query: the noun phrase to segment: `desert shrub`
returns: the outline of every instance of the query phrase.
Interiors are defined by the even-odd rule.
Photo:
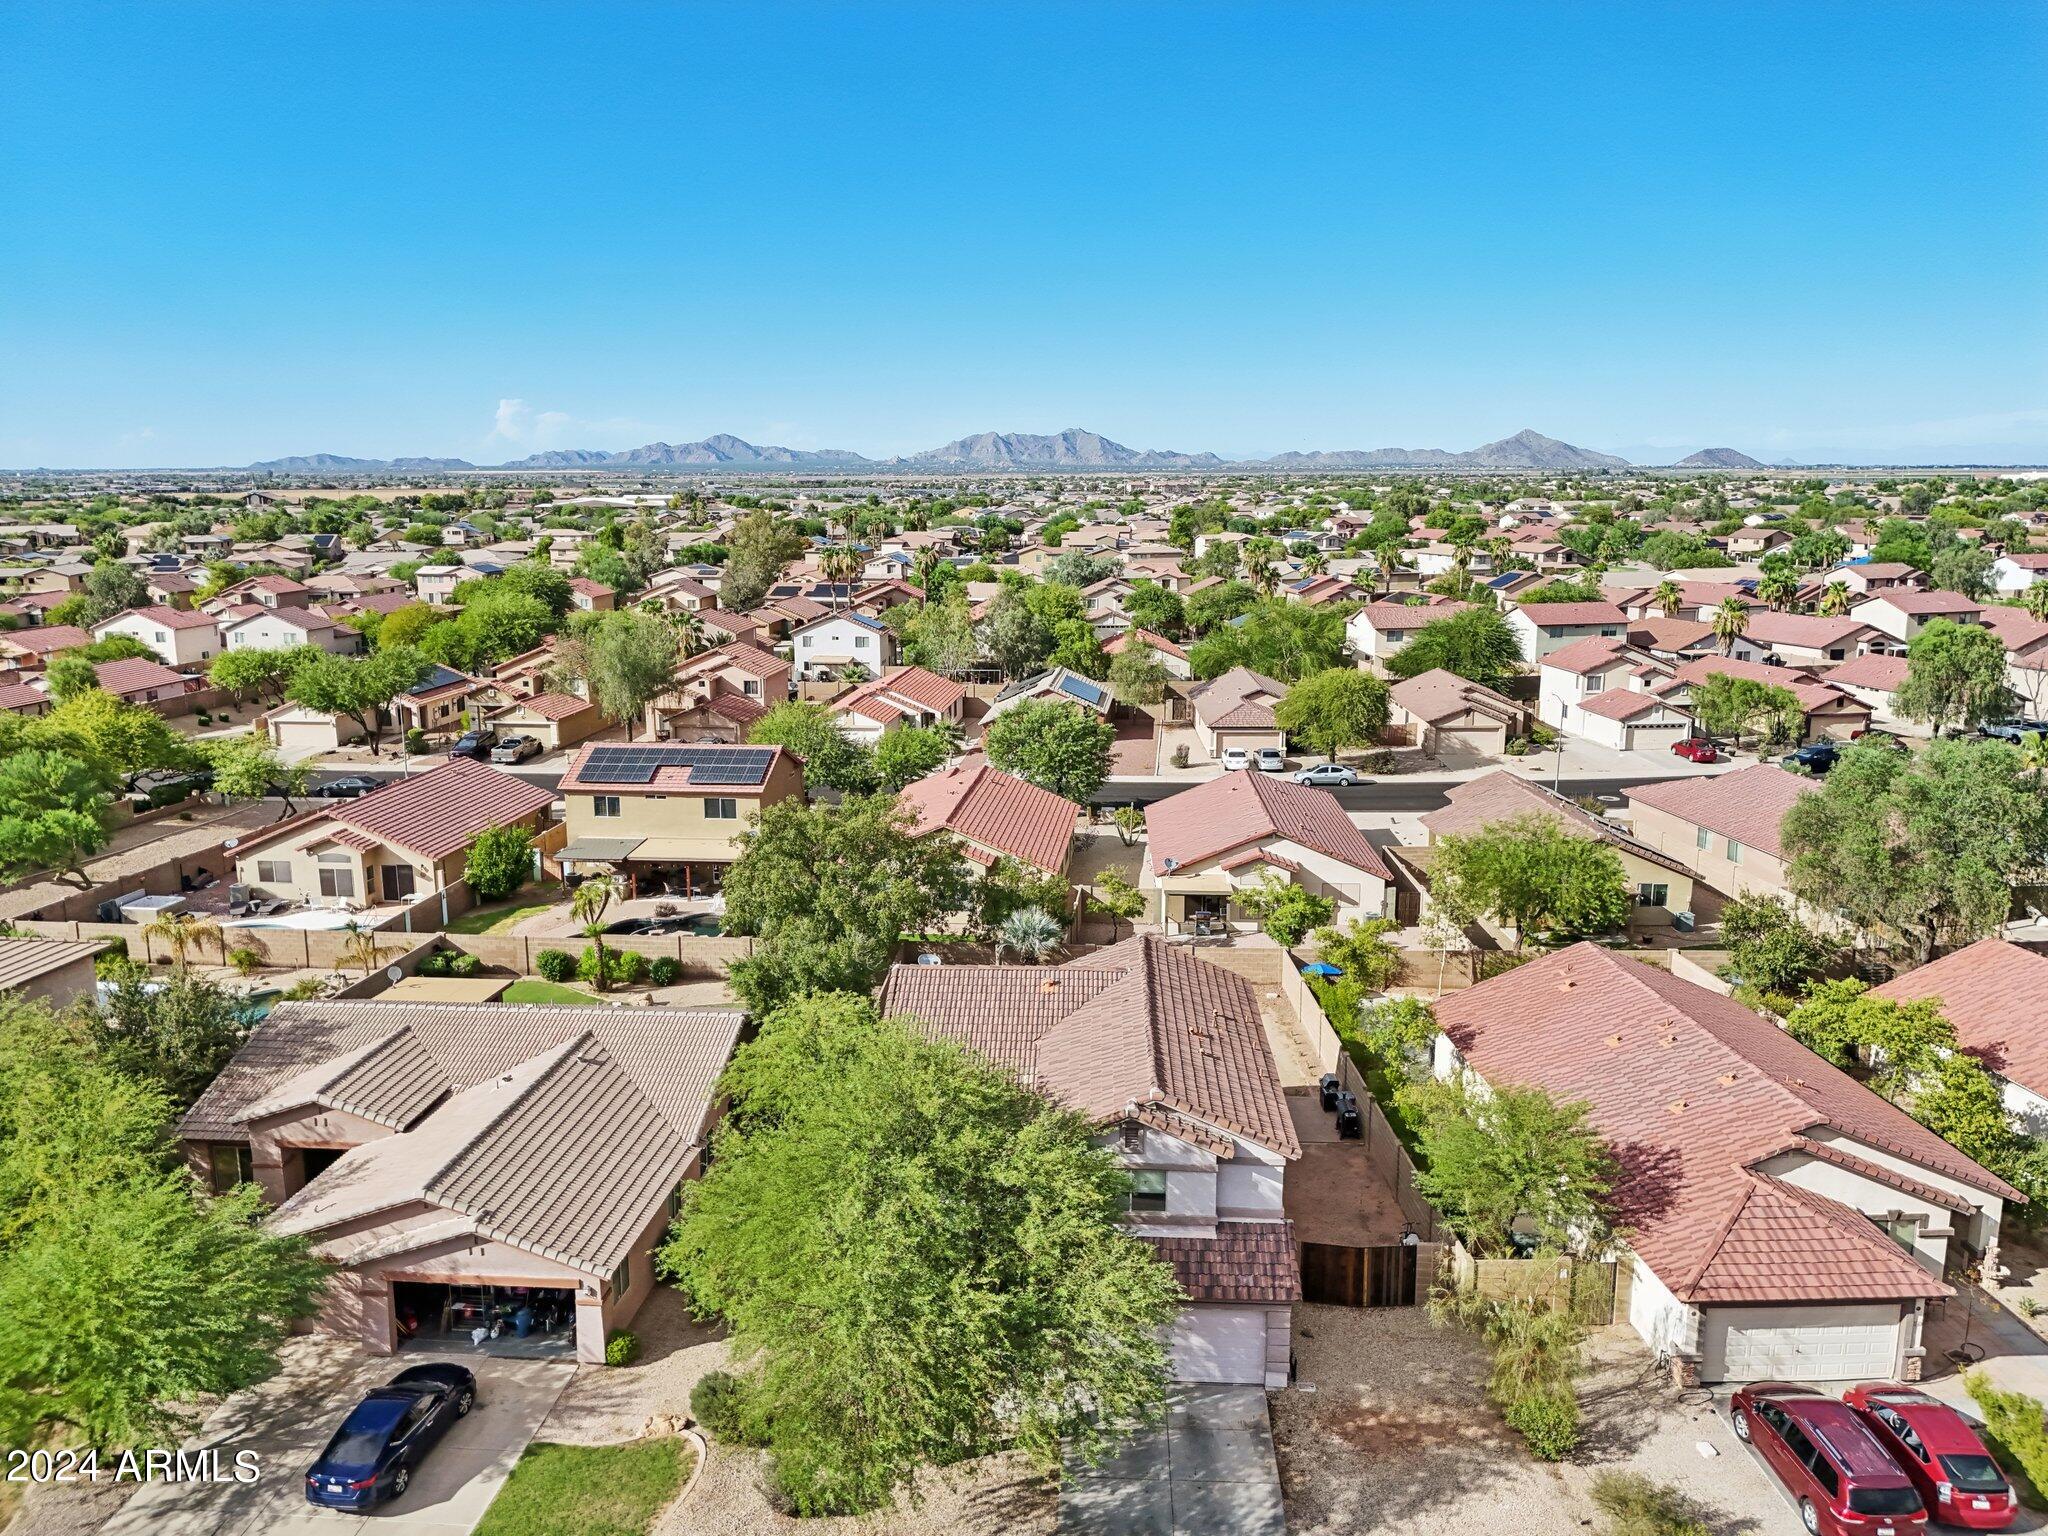
[[[262,954],[254,948],[243,946],[231,950],[227,957],[229,963],[242,976],[249,976],[261,967],[263,960]]]
[[[326,983],[318,977],[307,976],[294,983],[282,993],[283,1000],[309,1000],[324,996],[326,991]]]
[[[1983,1417],[1988,1447],[2008,1472],[2020,1472],[2035,1491],[2048,1489],[2048,1425],[2044,1425],[2043,1403],[2025,1394],[1997,1388],[1983,1370],[1971,1370],[1965,1377],[1966,1388]]]
[[[571,979],[577,969],[575,959],[564,951],[553,949],[539,951],[534,957],[534,965],[539,974],[549,982],[564,983]]]
[[[1583,1370],[1583,1331],[1567,1309],[1524,1297],[1489,1299],[1472,1292],[1441,1290],[1429,1298],[1432,1321],[1471,1329],[1489,1344],[1494,1352],[1486,1386],[1488,1398],[1524,1439],[1532,1455],[1547,1461],[1562,1461],[1578,1446],[1579,1412],[1574,1383]]]
[[[607,1338],[605,1349],[606,1364],[613,1366],[623,1366],[631,1363],[637,1356],[639,1347],[637,1336],[628,1330],[620,1329],[613,1331]]]
[[[1600,1536],[1710,1536],[1710,1529],[1694,1502],[1681,1492],[1638,1473],[1609,1471],[1597,1475],[1590,1491],[1593,1504],[1606,1519]]]
[[[1541,1460],[1554,1462],[1564,1460],[1577,1446],[1579,1434],[1579,1414],[1576,1396],[1569,1387],[1548,1387],[1527,1393],[1508,1403],[1502,1411],[1507,1423],[1522,1436],[1532,1454]]]
[[[608,986],[636,985],[647,977],[648,958],[635,951],[609,948],[603,951],[601,974],[599,952],[596,945],[585,948],[576,964],[575,973],[578,979],[590,984],[601,984]]]
[[[690,1399],[691,1412],[698,1422],[713,1438],[735,1445],[758,1444],[759,1437],[753,1431],[748,1418],[750,1391],[745,1380],[726,1371],[711,1371],[701,1378],[692,1391]]]
[[[1176,747],[1171,756],[1171,765],[1177,769],[1184,769],[1190,765],[1190,752],[1188,747],[1184,744]]]
[[[127,941],[117,937],[108,941],[111,947],[96,957],[94,965],[97,977],[119,976],[131,962]]]
[[[654,987],[668,987],[676,985],[682,978],[682,966],[676,958],[663,956],[653,960],[649,968],[649,978]]]
[[[423,729],[415,727],[407,730],[403,744],[405,753],[409,755],[423,755],[429,751],[429,741]]]

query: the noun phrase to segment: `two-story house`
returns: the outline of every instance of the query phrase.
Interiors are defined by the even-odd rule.
[[[1603,600],[1543,603],[1521,603],[1510,607],[1504,617],[1520,644],[1524,661],[1535,662],[1575,641],[1588,638],[1623,638],[1628,632],[1628,620],[1620,606]]]
[[[569,839],[558,856],[566,872],[584,873],[605,867],[623,874],[633,895],[669,892],[691,898],[715,894],[742,848],[742,836],[764,808],[804,794],[802,761],[782,747],[646,742],[634,744],[590,743],[580,749],[560,782]]]
[[[1433,600],[1415,603],[1383,602],[1367,603],[1351,615],[1346,624],[1347,640],[1354,654],[1373,669],[1383,670],[1391,657],[1399,652],[1423,625],[1464,611],[1473,605],[1452,600]]]
[[[201,668],[224,648],[216,619],[204,613],[158,606],[127,610],[92,626],[92,639],[100,641],[118,633],[149,647],[166,666],[190,669]]]
[[[1283,1387],[1289,1378],[1292,1308],[1302,1295],[1293,1231],[1283,1206],[1287,1167],[1302,1155],[1252,984],[1158,937],[1144,935],[1058,966],[893,966],[879,998],[884,1015],[907,1015],[939,1037],[964,1043],[1090,1119],[1130,1173],[1129,1224],[1173,1268],[1187,1299],[1168,1337],[1172,1373],[1178,1380]]]
[[[795,673],[800,680],[845,675],[851,668],[876,678],[900,660],[900,644],[896,635],[875,617],[850,611],[825,614],[790,630],[788,637]]]

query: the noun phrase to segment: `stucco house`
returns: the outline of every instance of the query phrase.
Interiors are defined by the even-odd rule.
[[[1302,1296],[1292,1225],[1283,1212],[1287,1166],[1302,1154],[1251,984],[1154,935],[1132,939],[1058,966],[894,966],[880,995],[882,1013],[910,1015],[939,1037],[958,1040],[1088,1117],[1133,1177],[1128,1224],[1173,1268],[1187,1299],[1166,1340],[1175,1379],[1281,1388],[1289,1381],[1293,1306]]]
[[[92,626],[92,638],[100,641],[118,633],[149,647],[165,665],[178,668],[200,668],[224,648],[216,619],[205,613],[159,606],[129,609]]]
[[[900,644],[896,635],[877,619],[857,612],[837,612],[813,620],[789,631],[789,642],[796,676],[800,680],[847,673],[848,668],[862,670],[868,677],[877,677],[900,660]]]
[[[1393,655],[1397,654],[1423,625],[1461,612],[1474,605],[1449,599],[1431,598],[1414,604],[1386,601],[1366,603],[1351,615],[1346,624],[1347,640],[1354,654],[1374,669],[1382,669]]]
[[[1236,667],[1192,691],[1190,698],[1195,736],[1207,757],[1217,760],[1227,749],[1240,748],[1253,753],[1267,747],[1285,751],[1286,740],[1273,711],[1289,690],[1286,684],[1243,667]]]
[[[1392,685],[1390,692],[1390,722],[1409,731],[1411,741],[1431,758],[1496,758],[1504,755],[1509,739],[1529,734],[1530,712],[1526,705],[1444,669],[1432,669]]]
[[[831,704],[841,732],[852,740],[871,746],[891,729],[941,725],[964,726],[966,690],[960,685],[919,666],[907,666],[890,670],[885,676],[859,684]]]
[[[1521,603],[1508,608],[1505,620],[1520,642],[1524,661],[1534,663],[1575,641],[1590,638],[1624,638],[1628,631],[1628,617],[1618,605],[1603,601],[1574,601],[1547,603]]]
[[[1815,791],[1815,781],[1790,772],[1774,763],[1760,763],[1714,776],[1680,778],[1629,789],[1628,821],[1636,840],[1687,866],[1697,880],[1725,896],[1790,896],[1785,871],[1790,860],[1781,842],[1780,827],[1785,812],[1803,795]]]
[[[313,645],[336,654],[358,654],[367,648],[362,632],[305,608],[284,607],[272,609],[256,605],[250,610],[234,610],[244,615],[225,619],[222,625],[222,644],[226,650],[278,650]]]
[[[1333,901],[1335,922],[1392,915],[1392,873],[1384,859],[1329,791],[1249,770],[1222,775],[1145,807],[1148,844],[1139,879],[1155,919],[1168,934],[1186,933],[1213,924],[1250,921],[1235,897],[1271,875]]]
[[[180,1122],[177,1132],[190,1166],[216,1191],[255,1181],[273,1206],[271,1231],[304,1237],[334,1268],[316,1326],[380,1355],[416,1349],[549,1355],[602,1365],[608,1333],[627,1324],[655,1287],[652,1254],[676,1209],[683,1180],[696,1176],[716,1115],[714,1090],[744,1023],[739,1010],[302,1001],[279,1003]]]
[[[1591,1123],[1620,1161],[1617,1222],[1627,1235],[1618,1255],[1628,1320],[1648,1345],[1669,1354],[1680,1376],[1697,1381],[1917,1379],[1923,1362],[1925,1305],[1955,1294],[1945,1275],[1978,1258],[1994,1265],[2004,1207],[2018,1192],[1845,1073],[1808,1051],[1772,1021],[1719,994],[1588,942],[1557,951],[1439,1002],[1438,1075],[1471,1074],[1495,1087],[1541,1088],[1558,1101],[1588,1104]]]
[[[1962,1050],[1976,1058],[1999,1083],[2005,1107],[2031,1136],[2048,1135],[2048,954],[1991,936],[1875,987],[1869,995],[1893,1001],[1938,1000]]]
[[[1896,588],[1878,593],[1852,607],[1848,616],[1902,643],[1909,642],[1930,620],[1943,619],[1958,623],[1980,623],[1983,607],[1978,602],[1955,592]]]
[[[899,794],[898,804],[914,816],[918,835],[944,830],[960,838],[969,861],[986,868],[1005,856],[1044,874],[1065,875],[1070,864],[1074,837],[1081,807],[1049,791],[983,763],[944,769],[912,782]]]

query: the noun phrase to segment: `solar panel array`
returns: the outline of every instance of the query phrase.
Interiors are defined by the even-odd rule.
[[[688,768],[690,784],[719,785],[749,785],[763,783],[774,754],[771,748],[710,745],[650,744],[638,745],[600,746],[592,749],[583,767],[582,776],[592,781],[625,784],[649,784],[661,768]]]
[[[1060,685],[1063,691],[1091,705],[1100,705],[1105,697],[1105,690],[1090,682],[1072,675],[1062,677]]]

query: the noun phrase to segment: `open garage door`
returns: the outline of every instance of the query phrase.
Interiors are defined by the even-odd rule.
[[[1901,1311],[1897,1303],[1871,1305],[1820,1307],[1715,1308],[1708,1312],[1703,1329],[1702,1376],[1707,1381],[1799,1380],[1820,1382],[1895,1378],[1899,1368]]]
[[[1183,1308],[1172,1329],[1170,1343],[1173,1378],[1189,1382],[1264,1385],[1266,1317],[1264,1309],[1196,1305]]]

